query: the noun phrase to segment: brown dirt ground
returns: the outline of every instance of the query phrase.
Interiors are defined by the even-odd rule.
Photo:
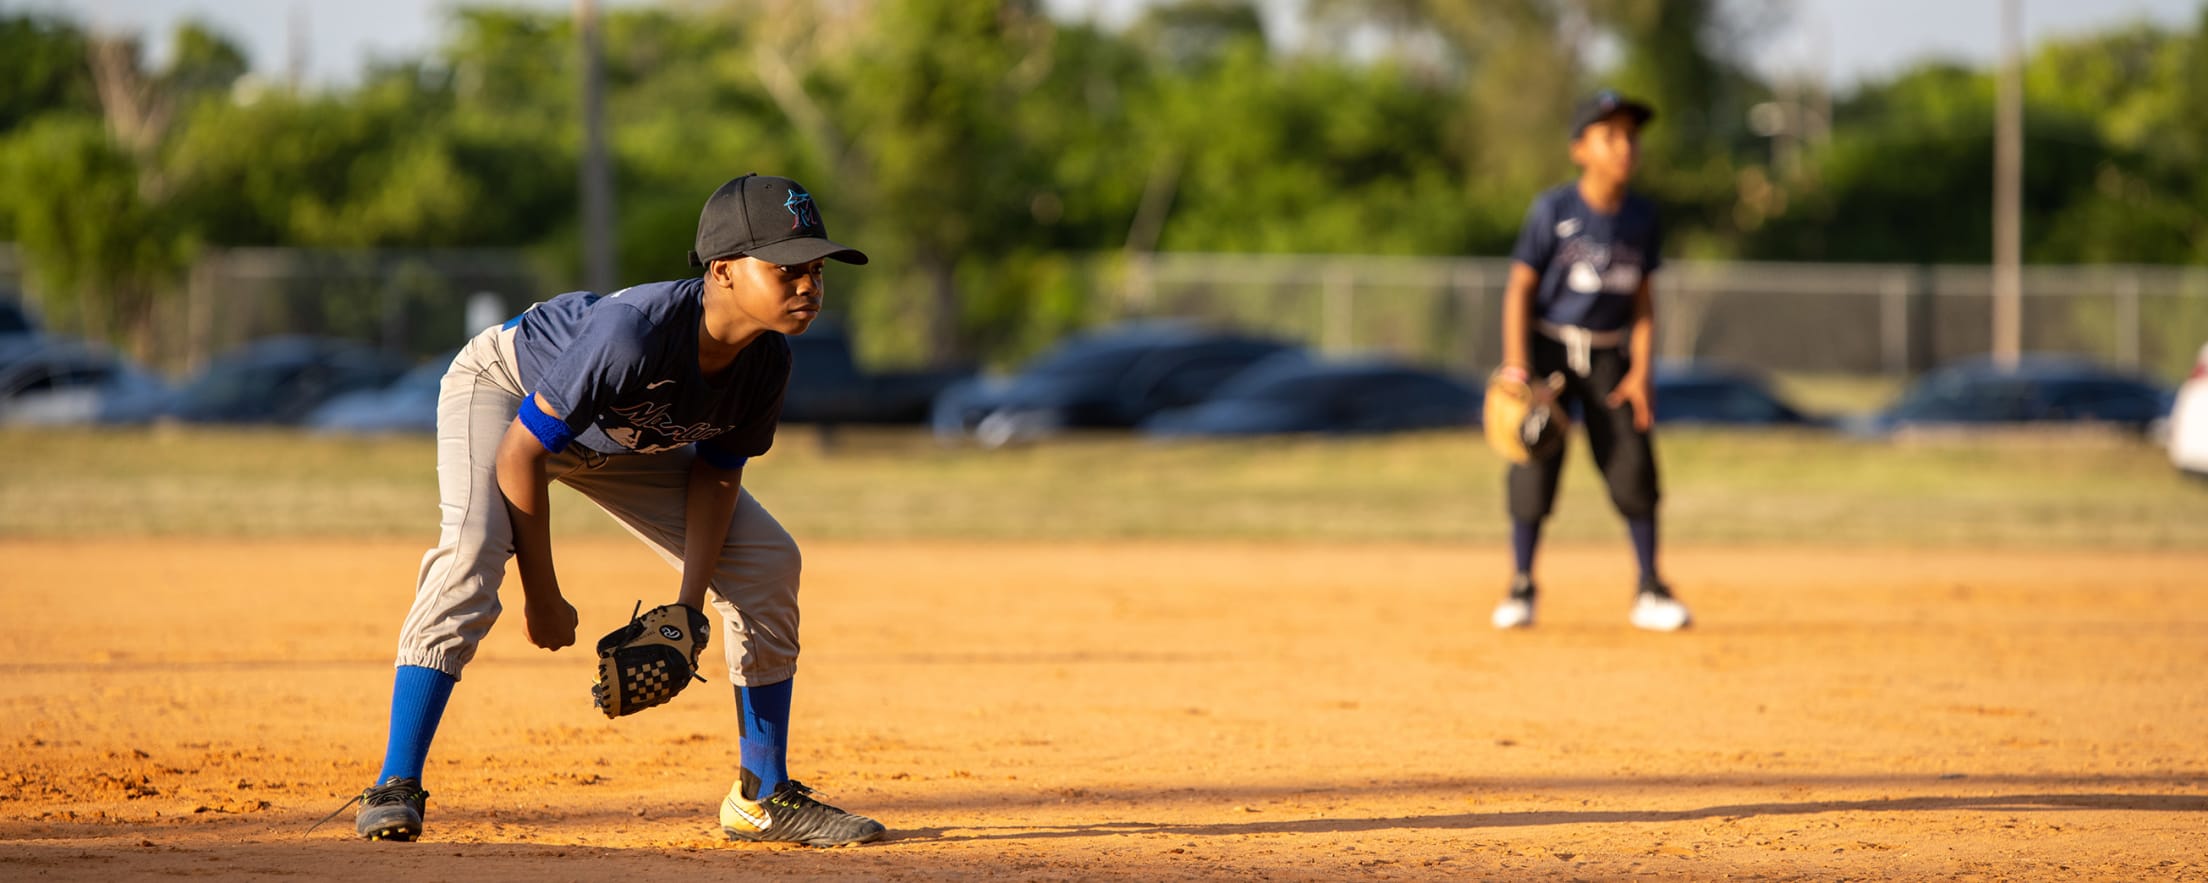
[[[2208,555],[1682,548],[1667,563],[1702,621],[1686,635],[1642,635],[1624,624],[1630,557],[1617,546],[1551,549],[1541,628],[1499,635],[1483,625],[1505,563],[1495,551],[1387,545],[813,543],[808,549],[805,665],[797,694],[793,770],[835,802],[888,823],[888,842],[842,851],[723,844],[712,811],[737,768],[732,706],[720,674],[667,707],[608,723],[589,706],[590,656],[530,649],[512,619],[494,632],[455,697],[431,762],[430,842],[376,845],[351,840],[350,813],[308,836],[307,826],[367,783],[381,754],[393,636],[410,594],[418,547],[397,543],[0,540],[0,878],[114,880],[150,877],[539,880],[705,877],[1308,878],[2208,878]],[[639,546],[612,539],[563,545],[563,573],[591,636],[618,624],[638,595],[672,597],[673,578]]]

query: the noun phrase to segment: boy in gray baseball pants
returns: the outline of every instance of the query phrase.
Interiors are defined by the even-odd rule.
[[[804,333],[820,312],[826,260],[865,264],[865,254],[830,240],[809,192],[789,179],[747,175],[724,184],[705,203],[691,257],[702,277],[635,286],[605,296],[579,291],[554,298],[471,340],[442,379],[437,444],[442,521],[438,545],[424,556],[414,604],[401,627],[388,747],[376,785],[363,792],[355,830],[366,839],[408,841],[421,837],[427,800],[420,780],[434,732],[458,677],[501,612],[498,590],[510,557],[521,579],[526,637],[548,651],[574,644],[578,615],[560,592],[549,540],[548,483],[561,480],[600,506],[680,572],[677,602],[701,610],[709,589],[724,621],[723,647],[741,721],[742,770],[721,807],[722,830],[730,839],[842,845],[878,839],[884,826],[820,802],[785,770],[790,694],[798,653],[799,551],[790,536],[740,484],[744,465],[771,446],[792,362],[785,335]]]

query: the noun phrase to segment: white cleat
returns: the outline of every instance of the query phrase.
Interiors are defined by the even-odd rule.
[[[1502,630],[1528,628],[1534,624],[1534,608],[1530,600],[1510,598],[1499,604],[1492,613],[1491,620],[1494,627]]]
[[[1678,631],[1691,625],[1691,616],[1686,606],[1673,597],[1667,587],[1653,583],[1643,587],[1638,594],[1630,619],[1632,625],[1645,630],[1664,632]]]
[[[1494,610],[1491,616],[1491,622],[1494,628],[1502,630],[1529,628],[1534,624],[1534,605],[1536,594],[1533,584],[1522,575],[1513,579],[1509,595]]]

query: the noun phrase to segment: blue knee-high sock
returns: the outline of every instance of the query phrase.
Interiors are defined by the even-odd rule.
[[[1512,543],[1516,570],[1517,574],[1530,576],[1533,567],[1536,549],[1539,542],[1542,526],[1541,521],[1523,521],[1513,520]]]
[[[1655,518],[1651,516],[1646,518],[1627,519],[1627,524],[1640,570],[1640,578],[1643,585],[1659,582],[1656,564],[1657,548],[1657,526]]]
[[[742,725],[740,751],[748,799],[758,800],[773,793],[788,777],[786,759],[793,679],[766,685],[737,687],[737,699]]]
[[[416,666],[398,666],[396,672],[392,700],[390,727],[385,759],[377,780],[379,784],[395,777],[421,779],[430,746],[456,681],[454,677],[432,668]]]

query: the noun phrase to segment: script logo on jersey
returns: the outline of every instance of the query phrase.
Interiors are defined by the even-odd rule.
[[[649,402],[610,408],[609,412],[627,422],[626,426],[603,426],[606,436],[624,447],[641,454],[659,453],[712,438],[722,433],[724,428],[711,423],[681,424],[669,418],[670,404]]]
[[[812,228],[820,226],[819,215],[808,192],[792,188],[783,205],[793,216],[792,230]]]
[[[1637,249],[1621,244],[1604,244],[1587,237],[1573,237],[1565,240],[1556,257],[1556,262],[1567,268],[1566,285],[1572,291],[1584,294],[1598,293],[1629,294],[1638,288],[1642,276],[1641,255]]]

